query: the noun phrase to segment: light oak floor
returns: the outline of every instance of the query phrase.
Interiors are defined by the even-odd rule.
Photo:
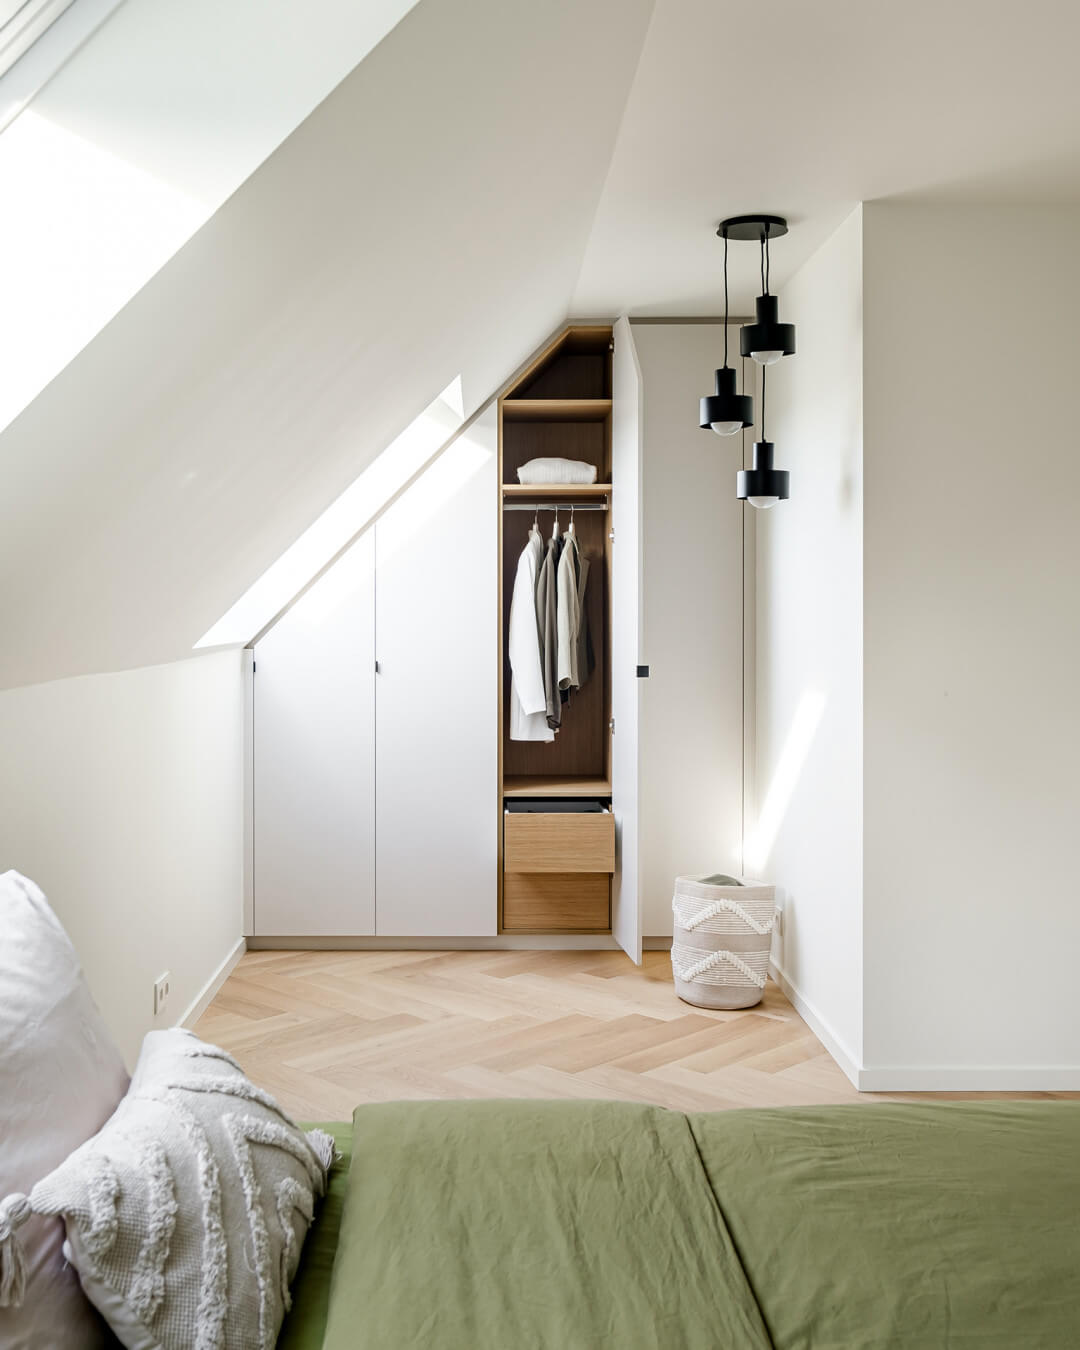
[[[198,1034],[231,1052],[254,1081],[271,1092],[286,1110],[307,1121],[347,1119],[359,1103],[402,1099],[473,1097],[631,1099],[686,1110],[915,1099],[917,1094],[858,1094],[774,983],[756,1008],[740,1012],[713,1012],[689,1007],[674,996],[668,953],[652,952],[638,969],[621,953],[589,952],[274,951],[246,953],[196,1026]],[[1080,1094],[928,1094],[927,1100],[980,1096],[1080,1096]]]

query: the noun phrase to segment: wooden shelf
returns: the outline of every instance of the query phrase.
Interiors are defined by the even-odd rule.
[[[502,401],[503,420],[512,421],[565,422],[602,422],[611,414],[612,404],[611,399],[569,399],[561,398],[539,399],[510,399]]]
[[[579,797],[586,798],[611,796],[611,781],[593,777],[557,777],[545,776],[509,776],[504,780],[503,796],[515,798],[526,797]]]
[[[546,497],[567,499],[578,498],[598,498],[610,495],[612,491],[612,485],[608,483],[578,484],[503,484],[502,491],[505,498]]]

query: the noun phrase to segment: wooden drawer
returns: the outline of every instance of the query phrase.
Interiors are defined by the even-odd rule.
[[[577,814],[565,813],[505,813],[504,818],[504,872],[511,873],[613,873],[615,857],[615,835],[614,818],[610,810],[603,813]]]
[[[503,931],[610,931],[610,876],[600,873],[544,874],[506,873],[504,877],[503,910]]]

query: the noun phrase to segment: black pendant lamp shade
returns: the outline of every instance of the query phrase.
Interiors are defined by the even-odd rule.
[[[773,443],[763,440],[753,444],[753,467],[748,470],[740,470],[737,474],[737,499],[749,501],[754,507],[769,508],[779,500],[786,500],[789,496],[789,471],[773,469]]]
[[[736,371],[726,366],[715,371],[715,394],[700,398],[700,427],[711,429],[722,435],[728,435],[753,425],[753,403],[750,395],[741,395],[736,392]]]
[[[727,264],[728,256],[728,235],[723,231],[724,247],[724,365],[715,371],[715,391],[713,395],[702,397],[700,401],[700,428],[711,429],[719,435],[732,435],[753,424],[753,402],[750,396],[736,393],[736,371],[728,366],[728,325],[729,301]]]
[[[742,326],[740,336],[740,347],[742,356],[751,357],[763,365],[772,364],[784,357],[795,354],[795,325],[778,321],[778,303],[776,295],[764,294],[756,297],[756,323]]]

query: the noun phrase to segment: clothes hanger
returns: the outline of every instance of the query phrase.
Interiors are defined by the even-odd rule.
[[[554,508],[554,517],[553,530],[551,538],[554,540],[558,538],[560,529],[559,524],[558,509],[557,504]]]
[[[571,502],[570,513],[570,521],[568,529],[568,534],[576,540],[575,524],[574,521],[574,504]]]

